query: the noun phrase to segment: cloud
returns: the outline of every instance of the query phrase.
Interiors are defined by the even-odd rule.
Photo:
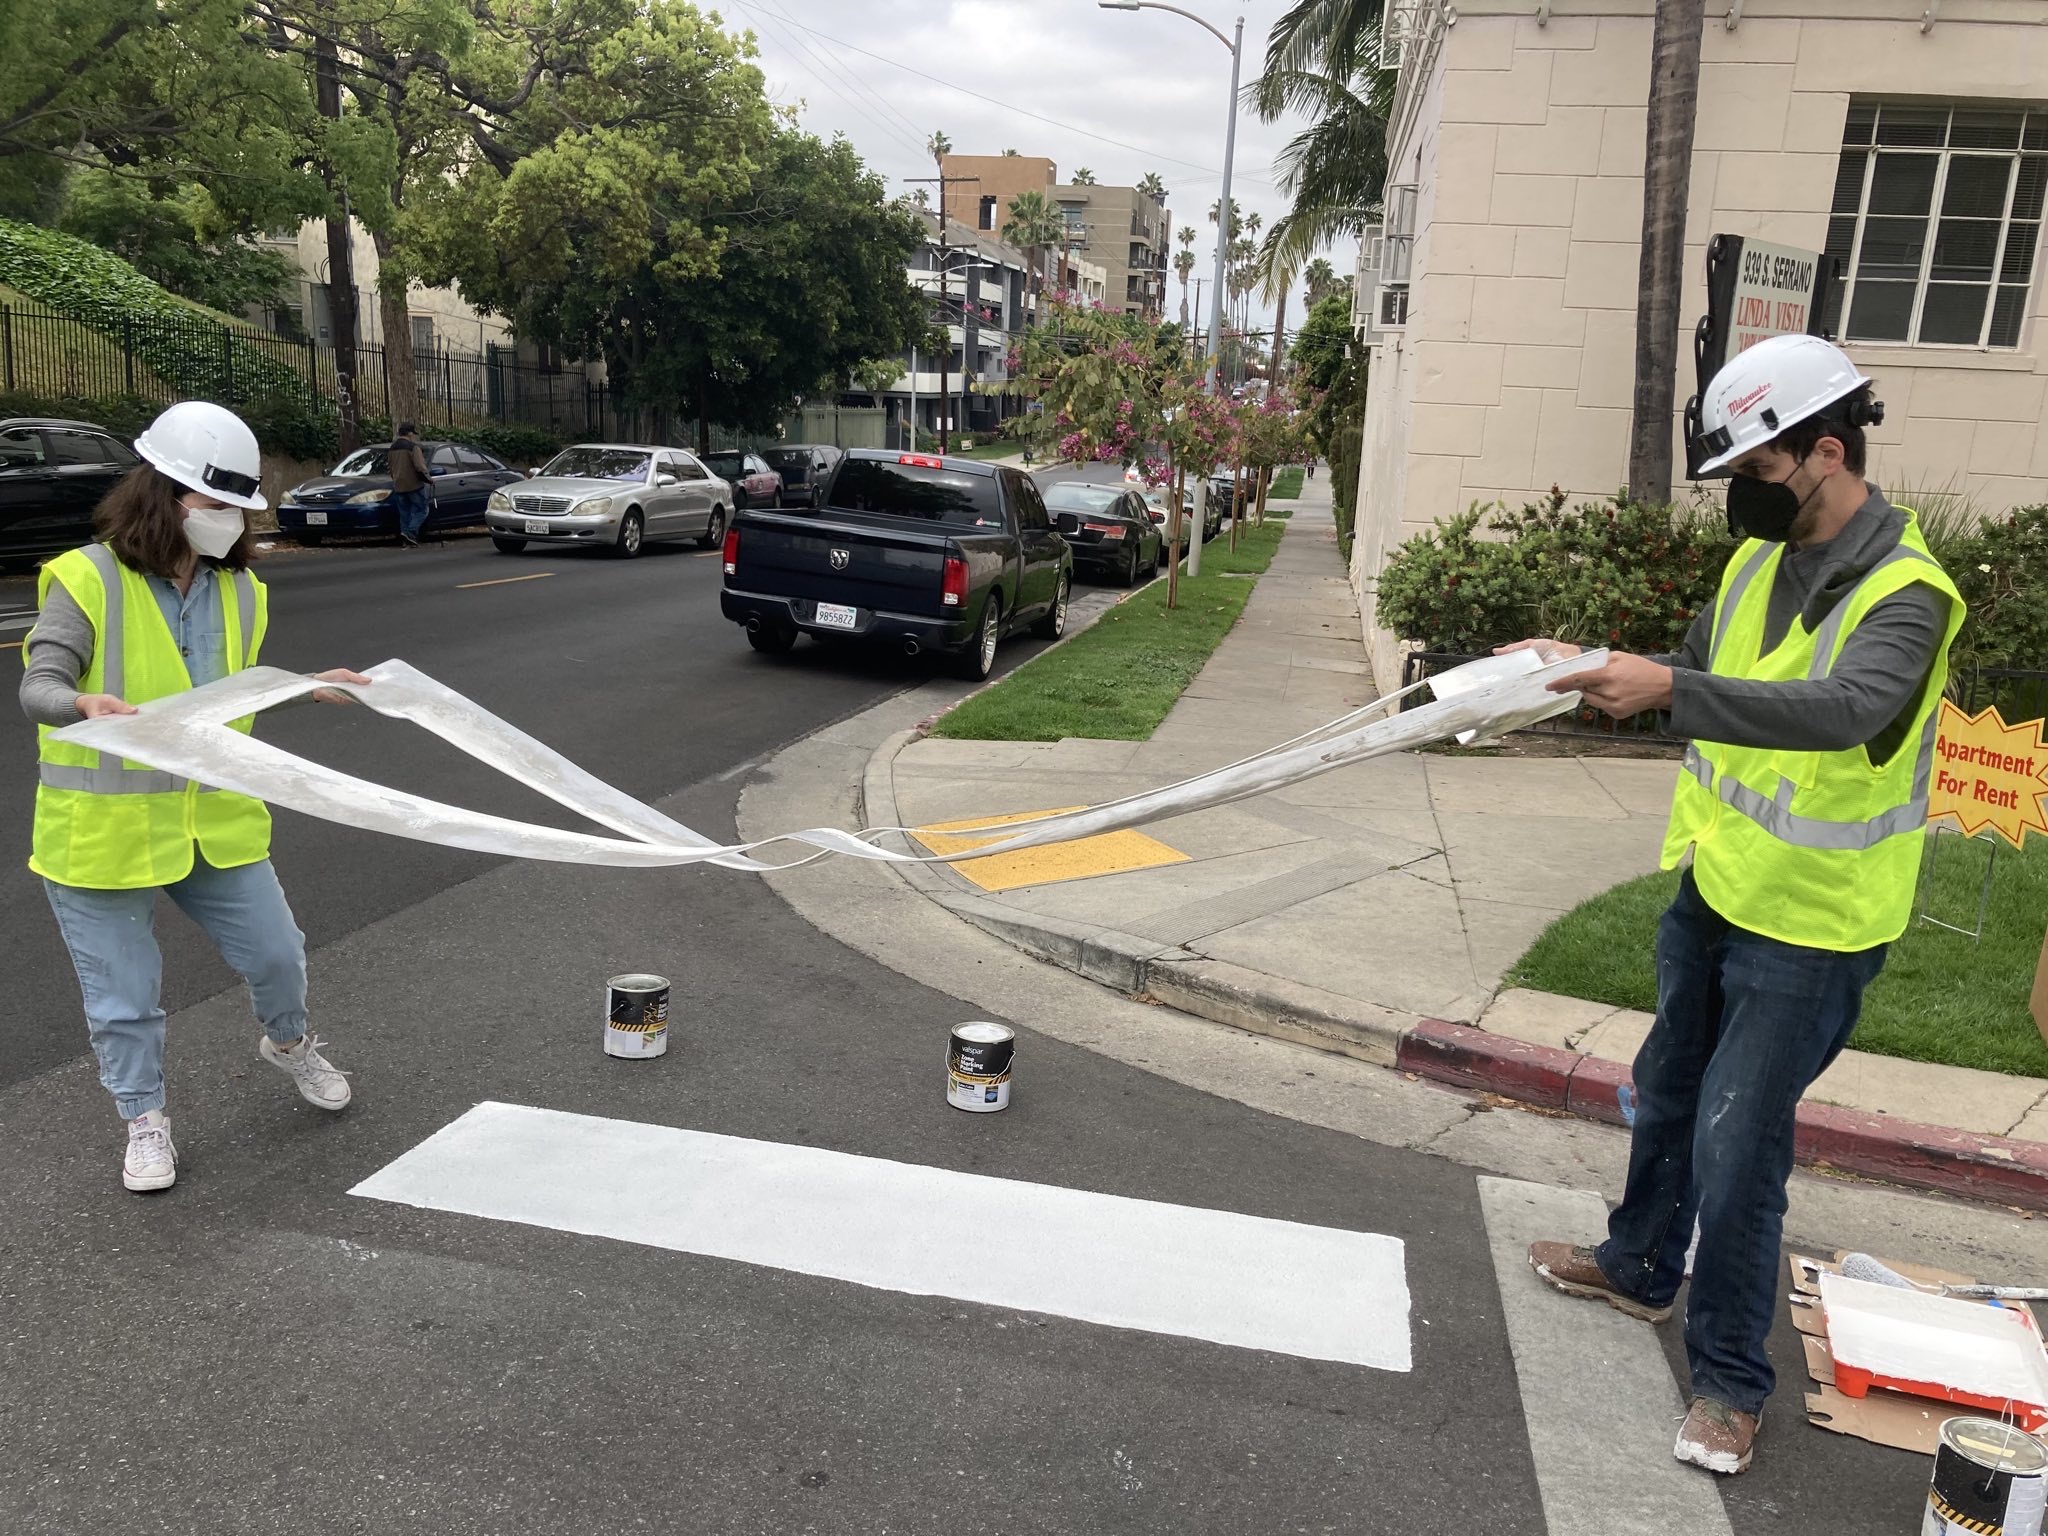
[[[1198,275],[1212,271],[1215,229],[1206,216],[1219,193],[1230,64],[1227,50],[1194,23],[1165,12],[1107,12],[1088,0],[727,0],[715,7],[730,27],[754,31],[772,99],[800,106],[803,126],[822,137],[842,133],[895,188],[934,171],[923,142],[942,130],[961,153],[998,153],[1006,148],[1053,158],[1063,179],[1085,166],[1103,183],[1129,185],[1155,170],[1168,187],[1173,227],[1197,228]],[[1243,214],[1257,212],[1268,226],[1288,208],[1272,163],[1279,150],[1305,124],[1298,118],[1267,124],[1239,109],[1232,193]],[[1259,72],[1267,32],[1285,8],[1284,0],[1259,0],[1241,7],[1245,16],[1243,75],[1247,82]],[[1227,34],[1234,14],[1230,7],[1191,3]],[[1289,328],[1302,320],[1298,292],[1290,307]],[[1177,309],[1178,283],[1169,278],[1169,309]],[[1330,258],[1343,271],[1351,253],[1337,250]]]

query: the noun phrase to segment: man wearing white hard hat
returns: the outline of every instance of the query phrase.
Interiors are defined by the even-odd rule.
[[[1775,1310],[1797,1102],[1848,1041],[1864,991],[1910,918],[1927,810],[1936,714],[1964,604],[1922,539],[1914,517],[1865,480],[1865,428],[1883,419],[1869,381],[1841,349],[1815,336],[1767,338],[1729,362],[1707,387],[1701,411],[1706,471],[1727,470],[1730,528],[1743,537],[1710,608],[1697,616],[1679,653],[1647,657],[1622,654],[1561,684],[1618,718],[1657,708],[1690,744],[1676,786],[1662,864],[1686,872],[1657,933],[1658,1015],[1633,1067],[1636,1108],[1626,1189],[1599,1248],[1535,1243],[1529,1260],[1548,1284],[1657,1324],[1670,1317],[1697,1224],[1685,1329],[1694,1398],[1674,1449],[1679,1459],[1725,1475],[1746,1469],[1775,1376],[1764,1348]],[[1577,649],[1537,640],[1552,655]]]
[[[21,705],[38,727],[40,763],[30,864],[45,888],[77,973],[100,1075],[128,1129],[121,1176],[131,1191],[159,1191],[175,1183],[177,1156],[165,1110],[161,958],[152,929],[159,890],[202,927],[245,980],[264,1032],[257,1051],[320,1110],[340,1110],[351,1100],[350,1087],[307,1031],[305,944],[269,860],[270,817],[262,802],[176,778],[53,739],[53,731],[84,718],[134,713],[137,706],[254,666],[268,626],[267,588],[252,575],[245,512],[264,508],[257,440],[244,422],[221,406],[189,401],[162,413],[134,444],[143,461],[105,499],[95,514],[99,541],[56,557],[39,573],[40,616],[25,645]],[[361,675],[341,669],[318,674],[323,680],[368,683]]]

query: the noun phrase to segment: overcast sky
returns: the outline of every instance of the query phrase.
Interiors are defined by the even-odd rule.
[[[1213,270],[1215,228],[1206,217],[1220,187],[1230,55],[1206,30],[1170,12],[1108,12],[1084,0],[708,0],[730,26],[755,32],[772,99],[801,105],[804,126],[823,137],[842,132],[897,191],[908,191],[907,178],[935,174],[923,142],[934,130],[944,130],[958,153],[999,153],[1006,148],[1053,158],[1063,182],[1085,166],[1104,184],[1131,185],[1153,170],[1167,183],[1172,226],[1197,229],[1197,275],[1206,282]],[[1301,122],[1264,124],[1240,110],[1232,192],[1243,214],[1259,213],[1268,225],[1287,208],[1272,162]],[[1244,79],[1260,70],[1268,30],[1286,7],[1286,0],[1245,3]],[[1229,35],[1238,9],[1210,0],[1185,0],[1185,5]],[[1177,318],[1181,287],[1169,269],[1166,311]],[[1290,331],[1303,321],[1299,286],[1287,304]],[[1327,252],[1340,272],[1349,270],[1352,252]]]

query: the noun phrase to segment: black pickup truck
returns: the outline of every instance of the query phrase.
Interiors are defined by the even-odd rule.
[[[955,655],[966,677],[987,678],[1001,638],[1022,628],[1051,639],[1065,631],[1073,559],[1028,474],[967,459],[881,450],[850,450],[836,467],[817,510],[741,511],[726,534],[721,611],[744,628],[754,649],[775,654],[789,650],[801,632],[891,643],[913,656],[927,649]]]

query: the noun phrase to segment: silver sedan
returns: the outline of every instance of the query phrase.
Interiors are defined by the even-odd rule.
[[[647,540],[693,538],[707,549],[721,542],[734,505],[731,487],[686,450],[648,445],[580,444],[565,449],[529,478],[500,488],[490,496],[486,516],[495,547],[504,554],[520,553],[529,542],[594,545],[626,559],[637,555]]]

